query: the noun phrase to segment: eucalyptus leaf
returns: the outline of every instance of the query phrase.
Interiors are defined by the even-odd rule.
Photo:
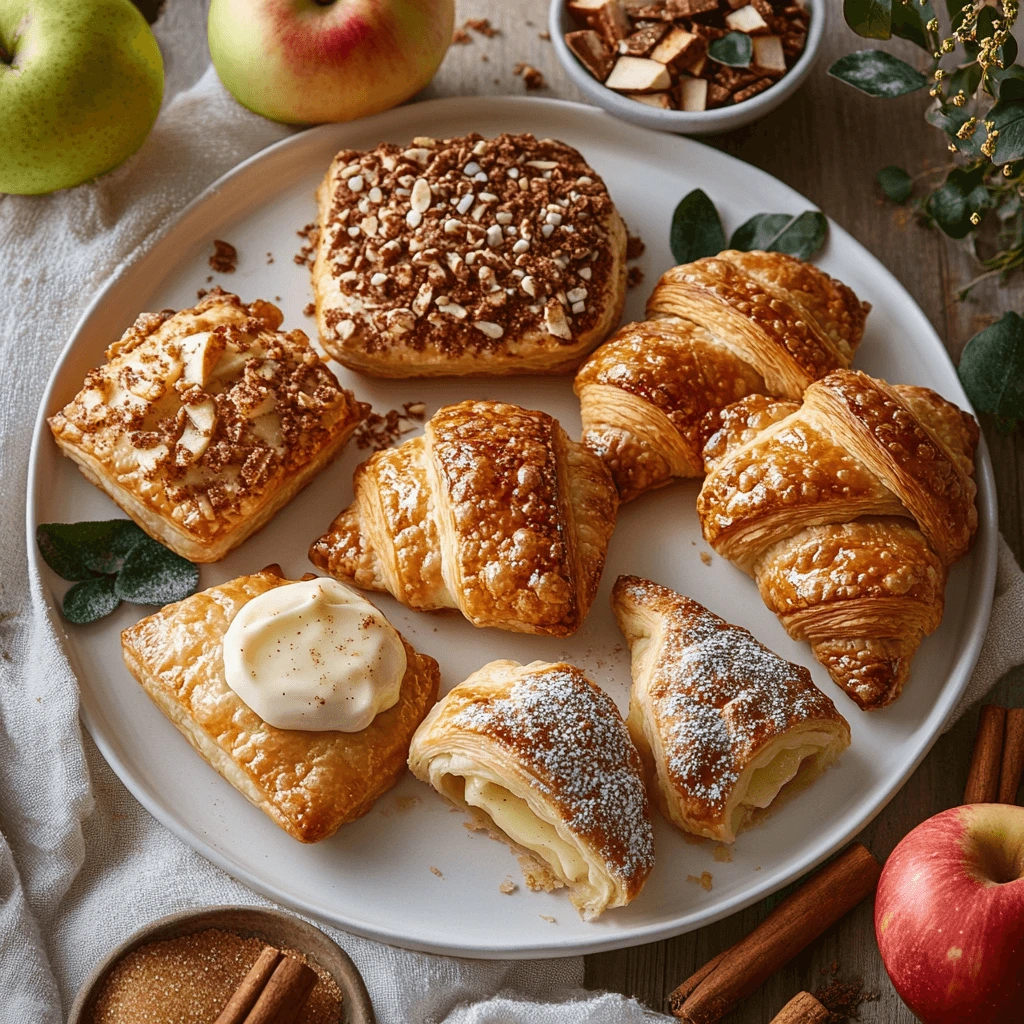
[[[963,24],[965,17],[964,7],[967,6],[966,0],[946,0],[947,12],[950,18],[952,32],[956,30]]]
[[[891,25],[892,35],[906,40],[930,52],[934,49],[935,42],[926,25],[936,16],[931,3],[920,4],[917,0],[895,0],[892,6]]]
[[[113,576],[102,576],[75,583],[65,594],[62,604],[62,613],[67,620],[75,624],[88,624],[106,616],[113,612],[122,601],[115,592],[115,580]]]
[[[987,78],[990,90],[999,100],[1012,100],[1024,98],[1024,66],[1017,64],[1011,64],[1003,68],[991,68],[988,72]]]
[[[673,256],[680,265],[703,257],[716,255],[726,248],[726,241],[720,218],[712,200],[700,189],[695,189],[686,195],[678,204],[673,214],[670,232],[670,246]]]
[[[56,523],[40,524],[36,532],[37,545],[44,560],[62,578],[72,581],[86,580],[96,575],[104,575],[119,572],[127,553],[147,535],[133,522],[125,518],[105,521],[90,521],[68,524]]]
[[[987,117],[999,133],[992,157],[993,162],[1001,165],[1024,157],[1024,100],[1013,99],[1005,101],[1001,98],[990,110]],[[984,134],[985,130],[982,126],[978,134]]]
[[[785,253],[804,260],[810,259],[823,245],[828,233],[828,223],[824,215],[816,211],[806,211],[796,216],[781,214],[759,214],[747,221],[735,231],[730,241],[730,247],[746,251],[758,249]]]
[[[181,600],[195,592],[199,581],[198,567],[157,542],[147,537],[135,546],[125,559],[123,567],[116,579],[115,592],[120,599],[142,604],[163,605]]]
[[[869,95],[882,98],[890,98],[910,93],[926,87],[928,79],[905,62],[883,51],[877,50],[863,50],[850,53],[837,60],[829,69],[829,75],[847,83]]]
[[[894,165],[890,165],[879,170],[875,176],[886,197],[897,204],[901,204],[910,198],[913,188],[913,181],[910,175],[903,169]]]
[[[720,38],[712,41],[708,47],[708,55],[717,62],[734,67],[747,67],[751,64],[753,50],[751,37],[746,33],[733,31]]]
[[[865,38],[885,40],[891,38],[892,0],[844,0],[843,12],[846,23],[855,33]]]
[[[1008,425],[1024,417],[1024,319],[1012,311],[1004,314],[1000,320],[979,332],[968,342],[963,352],[958,369],[958,374],[966,392],[976,410],[994,415]]]
[[[934,107],[925,113],[925,120],[946,132],[950,140],[963,155],[973,158],[979,157],[981,153],[980,147],[986,136],[985,128],[978,129],[965,139],[961,139],[957,134],[962,126],[969,120],[970,115],[959,107]]]
[[[926,209],[941,229],[949,236],[955,238],[964,238],[974,227],[970,219],[972,213],[979,213],[991,206],[991,198],[984,184],[984,166],[975,169],[954,168],[950,171],[943,185],[934,191],[926,202]]]

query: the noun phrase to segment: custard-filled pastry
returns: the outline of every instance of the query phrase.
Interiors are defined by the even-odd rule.
[[[434,659],[417,653],[369,602],[333,579],[308,576],[299,581],[287,581],[274,565],[258,573],[238,578],[168,606],[122,632],[123,657],[130,672],[198,753],[247,799],[296,839],[310,844],[332,835],[340,826],[361,816],[403,775],[411,737],[437,698],[440,672]]]
[[[413,377],[558,373],[571,371],[620,321],[626,286],[626,229],[601,179],[576,150],[562,142],[507,133],[490,140],[475,134],[443,140],[416,138],[409,147],[385,143],[368,152],[346,150],[338,153],[318,191],[319,237],[312,274],[319,331],[325,350],[347,367],[380,377]]]
[[[806,640],[831,676],[862,709],[874,710],[898,698],[919,645],[941,622],[947,568],[970,549],[977,526],[973,456],[979,434],[974,418],[927,388],[889,384],[856,371],[837,371],[808,388],[802,405],[752,396],[723,411],[705,450],[708,474],[697,502],[703,533],[710,545],[754,577],[764,600],[795,639]]]
[[[130,329],[106,351],[107,363],[87,373],[81,392],[48,421],[56,441],[89,480],[110,495],[148,534],[193,562],[218,561],[262,526],[340,452],[369,408],[341,386],[300,330],[282,333],[280,309],[260,299],[246,306],[235,296],[216,289],[191,309],[141,315]]]
[[[459,808],[469,811],[480,826],[519,852],[527,884],[533,890],[566,887],[571,901],[585,919],[593,919],[606,909],[626,905],[638,895],[654,863],[653,836],[639,758],[614,702],[573,665],[535,662],[525,666],[501,659],[488,664],[452,689],[434,708],[414,735],[409,757],[411,771]]]
[[[753,393],[798,399],[809,384],[833,370],[848,367],[862,335],[869,304],[860,302],[851,290],[811,264],[780,253],[728,251],[673,268],[663,274],[647,304],[647,321],[627,324],[593,354],[576,375],[575,390],[581,401],[584,443],[603,458],[611,470],[623,501],[678,478],[703,474],[702,452],[708,414]]]
[[[725,842],[733,842],[738,831],[771,806],[784,791],[791,793],[816,777],[850,745],[850,728],[828,697],[816,688],[807,669],[786,661],[758,642],[747,630],[728,623],[693,600],[650,581],[632,576],[621,576],[612,591],[613,610],[631,649],[633,681],[627,725],[642,758],[652,792],[661,810],[681,830]]]
[[[355,471],[354,500],[309,551],[313,563],[337,578],[368,589],[390,592],[401,603],[418,610],[457,608],[474,625],[561,636],[575,632],[587,614],[599,584],[618,501],[612,479],[599,459],[567,436],[555,419],[545,413],[491,401],[469,401],[440,409],[427,424],[424,435],[373,455]]]

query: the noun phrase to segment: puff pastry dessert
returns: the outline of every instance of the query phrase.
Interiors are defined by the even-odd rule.
[[[517,850],[530,889],[567,888],[570,900],[585,919],[595,918],[604,910],[625,905],[638,896],[654,863],[653,835],[638,756],[614,702],[573,665],[535,662],[526,666],[503,660],[489,663],[454,688],[432,710],[414,736],[408,761],[412,772],[457,806],[470,812],[477,824]]]
[[[469,401],[440,409],[426,424],[425,434],[375,454],[355,470],[353,502],[309,550],[313,563],[333,576],[366,589],[390,592],[401,603],[418,610],[457,608],[473,625],[565,637],[580,627],[597,591],[619,499],[607,470],[596,456],[569,439],[556,420],[547,414],[497,402]]]
[[[626,230],[602,181],[577,150],[561,142],[508,133],[486,140],[477,134],[443,140],[416,138],[409,147],[385,143],[368,152],[342,151],[335,158],[318,192],[319,238],[312,274],[320,338],[325,349],[344,366],[377,376],[410,377],[555,373],[571,371],[618,323],[624,302]]]
[[[332,835],[340,826],[367,813],[377,799],[395,784],[403,773],[412,735],[436,700],[439,686],[439,668],[433,659],[417,653],[404,639],[405,667],[396,702],[360,731],[284,729],[272,727],[245,703],[228,684],[225,673],[225,638],[234,619],[248,604],[273,590],[293,584],[272,567],[255,574],[240,577],[168,606],[122,632],[122,650],[127,668],[198,753],[226,780],[285,831],[302,842],[313,843]]]
[[[728,251],[671,269],[662,276],[648,301],[646,321],[625,325],[584,364],[574,381],[583,419],[583,442],[607,462],[624,501],[679,477],[701,476],[706,415],[752,393],[798,400],[808,385],[833,370],[848,367],[863,333],[868,307],[850,289],[812,265],[781,253]]]
[[[260,299],[248,305],[218,289],[190,309],[141,315],[130,329],[106,351],[107,363],[87,374],[81,391],[48,421],[57,443],[89,480],[112,497],[146,532],[181,555],[196,562],[216,562],[261,527],[339,453],[369,408],[343,389],[301,331],[279,332],[283,316],[278,308]]]
[[[733,842],[738,832],[779,800],[814,779],[850,745],[850,728],[828,697],[816,688],[807,669],[786,661],[758,642],[747,630],[728,623],[693,600],[647,580],[624,575],[617,580],[612,595],[613,610],[631,649],[633,681],[627,725],[643,761],[650,787],[661,810],[681,830],[725,842]]]
[[[833,373],[807,388],[802,405],[752,396],[724,410],[704,452],[708,473],[697,502],[704,536],[714,548],[754,577],[764,600],[794,638],[806,640],[834,680],[862,708],[872,711],[898,698],[919,644],[941,621],[947,568],[970,549],[977,526],[973,456],[979,434],[974,418],[927,388],[890,384],[847,369]]]

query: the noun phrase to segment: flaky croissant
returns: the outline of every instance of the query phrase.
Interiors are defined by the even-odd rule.
[[[848,367],[861,338],[870,305],[860,302],[851,290],[812,265],[781,253],[728,251],[673,268],[663,274],[647,304],[647,320],[626,325],[588,359],[576,377],[575,390],[581,401],[584,444],[603,458],[612,473],[623,501],[680,477],[702,476],[703,422],[708,413],[753,393],[798,400],[808,385],[833,370]]]
[[[400,602],[416,610],[458,608],[473,625],[564,637],[579,628],[595,597],[619,503],[611,477],[599,458],[569,438],[551,415],[492,401],[468,401],[440,409],[427,424],[424,435],[377,453],[355,470],[355,499],[309,549],[312,562],[333,576],[366,589],[390,592]]]
[[[705,446],[707,476],[697,501],[704,538],[720,553],[754,576],[766,605],[776,613],[792,637],[810,642],[815,656],[861,709],[874,710],[898,698],[919,644],[941,622],[947,568],[970,549],[977,526],[973,456],[979,433],[973,418],[928,388],[889,384],[855,371],[841,370],[808,387],[801,405],[751,395],[718,414],[719,428]]]

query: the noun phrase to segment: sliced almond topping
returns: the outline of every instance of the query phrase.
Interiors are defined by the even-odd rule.
[[[504,331],[501,325],[493,322],[481,321],[474,321],[473,326],[487,336],[493,339],[497,339],[503,336]]]
[[[215,368],[225,350],[226,344],[222,337],[205,331],[186,338],[182,344],[183,368],[182,378],[188,383],[203,386],[212,376]]]
[[[550,300],[546,306],[544,312],[545,326],[548,332],[554,336],[564,339],[571,339],[572,332],[562,305],[557,300]]]
[[[412,209],[420,213],[426,212],[430,205],[432,198],[431,190],[428,182],[423,178],[417,178],[412,188],[410,202]]]

